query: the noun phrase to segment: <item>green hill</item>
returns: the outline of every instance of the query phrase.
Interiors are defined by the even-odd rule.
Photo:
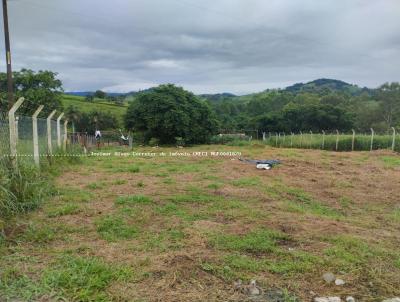
[[[291,86],[285,88],[284,90],[295,94],[303,92],[315,93],[318,94],[323,95],[331,93],[343,93],[351,95],[359,95],[364,92],[371,93],[373,90],[366,88],[367,87],[362,88],[356,85],[350,84],[343,81],[332,79],[327,79],[323,78],[319,79],[306,83],[298,83]]]
[[[114,115],[122,122],[123,118],[128,106],[127,104],[119,105],[99,99],[96,99],[92,102],[87,102],[84,97],[78,96],[68,95],[64,94],[62,100],[63,105],[65,109],[71,106],[77,107],[79,111],[86,112],[98,111],[105,112],[110,112]]]

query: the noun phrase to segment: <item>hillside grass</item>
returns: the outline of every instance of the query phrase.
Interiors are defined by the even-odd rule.
[[[62,97],[62,104],[66,110],[69,106],[76,106],[80,111],[88,113],[94,111],[110,112],[116,116],[122,123],[123,117],[126,112],[128,106],[127,102],[122,105],[119,105],[96,98],[93,102],[87,102],[84,97],[64,94]]]

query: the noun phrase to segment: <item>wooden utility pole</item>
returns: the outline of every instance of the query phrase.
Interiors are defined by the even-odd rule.
[[[2,0],[3,8],[4,33],[5,37],[6,62],[7,70],[7,74],[8,106],[10,110],[13,105],[14,101],[13,96],[13,86],[12,71],[11,58],[10,41],[9,36],[8,15],[7,4],[7,0]]]

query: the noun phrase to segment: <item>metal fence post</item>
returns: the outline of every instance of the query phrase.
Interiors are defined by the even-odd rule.
[[[266,132],[263,132],[263,141],[267,140],[266,139]]]
[[[64,123],[64,130],[63,145],[63,150],[66,151],[66,148],[68,136],[67,132],[68,130],[67,126],[68,124],[68,120],[65,120]]]
[[[22,104],[24,102],[24,98],[19,98],[15,104],[12,107],[8,113],[9,123],[10,143],[10,155],[14,165],[16,164],[17,150],[17,133],[18,129],[16,127],[15,113]]]
[[[37,117],[44,107],[44,105],[40,105],[33,115],[32,115],[33,143],[33,147],[34,161],[35,163],[39,168],[40,164],[39,146],[38,139],[38,132]]]
[[[64,113],[61,113],[57,119],[57,144],[58,148],[61,148],[62,143],[61,140],[61,130],[60,121],[64,115]]]
[[[371,140],[370,151],[374,150],[373,149],[374,134],[374,132],[373,128],[370,128],[371,132]]]
[[[51,125],[51,118],[55,115],[56,111],[57,110],[53,110],[47,118],[47,130],[48,148],[48,155],[52,156],[52,148]]]
[[[309,146],[311,150],[312,147],[313,133],[311,129],[310,132],[310,143]]]
[[[352,151],[354,151],[355,139],[355,131],[356,130],[352,129]]]
[[[339,139],[339,132],[340,131],[336,130],[336,135],[337,133],[336,138],[336,148],[335,146],[336,151],[338,151]]]
[[[275,134],[276,138],[275,142],[277,143],[275,145],[277,148],[278,144],[278,134],[277,133]]]
[[[291,142],[290,143],[292,149],[293,146],[293,138],[294,134],[295,133],[291,132]]]
[[[392,151],[396,150],[395,149],[395,143],[396,131],[394,127],[392,127],[393,134],[392,135]]]
[[[326,131],[322,130],[322,150],[324,150],[325,144],[325,132]]]

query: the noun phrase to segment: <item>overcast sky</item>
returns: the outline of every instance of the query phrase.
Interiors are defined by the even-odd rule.
[[[375,87],[387,81],[400,81],[400,0],[394,0],[149,0],[9,0],[9,15],[14,69],[29,68],[34,70],[47,69],[58,72],[66,91],[83,91],[99,89],[117,92],[126,92],[146,88],[163,83],[175,83],[196,93],[231,92],[241,94],[286,86],[323,77],[339,79],[362,86]],[[4,71],[4,46],[1,46],[0,68]]]

